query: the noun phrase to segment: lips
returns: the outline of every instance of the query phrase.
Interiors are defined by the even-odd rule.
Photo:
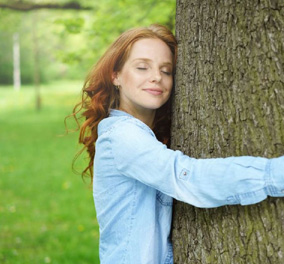
[[[160,95],[164,92],[160,89],[151,88],[147,89],[145,89],[143,90],[153,95]]]

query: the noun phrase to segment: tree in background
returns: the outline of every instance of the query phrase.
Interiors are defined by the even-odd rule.
[[[217,1],[177,0],[176,30],[179,52],[173,113],[172,140],[172,148],[181,150],[190,156],[198,158],[206,158],[247,155],[271,157],[283,155],[284,151],[284,1],[238,1],[228,0]],[[201,209],[179,202],[175,204],[172,233],[174,249],[175,263],[209,263],[251,264],[268,263],[279,264],[284,262],[284,200],[271,198],[261,203],[250,206],[231,206],[212,209]]]
[[[109,44],[122,32],[131,27],[147,25],[154,23],[159,23],[164,24],[173,29],[175,25],[175,0],[147,0],[143,1],[133,0],[111,0],[97,1],[79,0],[75,1],[65,0],[44,0],[40,1],[32,0],[26,0],[22,1],[14,0],[0,0],[0,84],[7,84],[12,83],[12,57],[11,52],[12,42],[12,37],[15,32],[19,32],[20,37],[21,55],[21,74],[23,83],[33,83],[33,50],[32,46],[33,40],[32,35],[33,13],[37,12],[38,21],[37,23],[38,47],[40,70],[39,74],[41,81],[46,82],[50,80],[63,79],[84,79],[86,74],[90,68],[102,54]]]
[[[87,6],[83,6],[81,2],[85,2],[83,1],[61,1],[59,2],[51,0],[38,2],[40,1],[30,1],[14,0],[10,0],[8,1],[1,1],[0,4],[0,8],[21,11],[29,11],[41,9],[51,9],[72,10],[91,10],[92,8]]]
[[[14,88],[15,90],[19,90],[21,85],[20,70],[20,56],[19,39],[19,35],[18,33],[14,33],[13,38],[13,72]]]

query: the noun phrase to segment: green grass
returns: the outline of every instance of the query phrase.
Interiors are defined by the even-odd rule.
[[[7,264],[29,264],[50,263],[67,264],[99,263],[98,254],[98,241],[99,235],[91,189],[89,182],[84,183],[79,175],[73,173],[71,167],[73,157],[80,148],[77,143],[78,133],[73,133],[63,136],[65,129],[63,121],[65,116],[71,112],[73,106],[80,98],[81,82],[62,82],[41,86],[42,106],[41,111],[35,111],[35,99],[33,87],[22,87],[21,91],[14,91],[12,86],[0,86],[0,263]]]

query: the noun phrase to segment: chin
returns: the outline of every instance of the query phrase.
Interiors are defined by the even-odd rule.
[[[153,110],[156,110],[163,106],[166,102],[155,102],[157,103],[153,103],[146,106],[146,108]]]
[[[152,110],[156,110],[160,108],[163,104],[158,104],[156,105],[146,106],[147,109]]]

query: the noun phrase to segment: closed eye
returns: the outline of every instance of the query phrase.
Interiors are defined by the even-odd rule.
[[[137,67],[138,70],[147,70],[147,68],[143,67]]]
[[[162,71],[163,74],[164,72],[164,74],[169,76],[173,74],[172,73],[167,71]]]

